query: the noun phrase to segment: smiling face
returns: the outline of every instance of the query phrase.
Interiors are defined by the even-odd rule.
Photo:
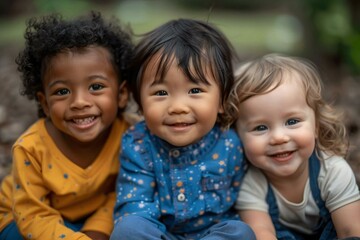
[[[221,94],[217,84],[210,72],[205,72],[209,85],[201,82],[196,83],[187,78],[178,66],[176,60],[172,60],[167,71],[164,75],[163,79],[159,79],[156,75],[158,63],[158,58],[154,56],[147,66],[142,77],[140,92],[140,96],[143,113],[147,125],[151,132],[174,146],[184,146],[195,143],[199,140],[211,130],[216,122],[218,113],[222,113],[223,109],[221,105]]]
[[[315,148],[316,131],[315,114],[312,108],[309,107],[306,101],[304,89],[300,82],[298,74],[294,73],[285,73],[283,76],[284,80],[279,86],[270,92],[263,94],[254,96],[242,102],[239,107],[240,116],[236,123],[237,130],[244,143],[245,154],[251,163],[255,166],[263,170],[270,179],[273,177],[288,177],[300,174],[306,168],[308,160]]]
[[[110,60],[111,58],[109,52],[105,48],[93,46],[76,52],[70,51],[60,53],[51,58],[44,73],[43,79],[44,93],[39,91],[38,96],[39,100],[47,116],[50,120],[51,129],[55,132],[54,136],[58,136],[69,137],[74,140],[80,142],[85,142],[96,141],[101,134],[108,130],[117,116],[118,108],[120,102],[119,93],[118,75],[115,70]]]

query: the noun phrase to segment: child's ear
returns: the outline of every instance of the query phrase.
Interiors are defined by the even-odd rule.
[[[218,109],[218,114],[223,114],[224,113],[224,109],[223,104],[220,103],[219,110]]]
[[[39,91],[38,93],[37,91],[37,98],[46,116],[49,116],[49,109],[45,94],[44,93]]]
[[[118,105],[118,106],[120,109],[124,109],[126,106],[128,101],[129,95],[129,93],[126,85],[126,81],[124,81],[120,84],[119,88]]]

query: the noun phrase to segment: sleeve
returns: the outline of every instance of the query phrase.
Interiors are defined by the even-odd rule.
[[[128,215],[137,215],[156,223],[160,226],[163,226],[158,220],[160,216],[160,212],[158,195],[156,189],[156,181],[151,160],[148,155],[149,147],[145,150],[145,146],[144,139],[135,136],[138,134],[130,132],[124,135],[122,142],[122,152],[120,156],[120,165],[121,165],[117,181],[116,191],[117,189],[117,197],[114,212],[115,223],[122,218],[126,217]]]
[[[356,201],[360,199],[359,189],[357,185],[353,170],[351,168],[344,158],[335,156],[322,161],[322,167],[320,171],[318,180],[321,193],[322,197],[324,200],[327,208],[331,212],[343,206]]]
[[[75,232],[68,228],[63,224],[63,220],[59,212],[50,206],[50,202],[48,196],[49,192],[43,180],[41,173],[41,167],[33,156],[20,146],[15,146],[13,149],[13,174],[14,178],[13,197],[14,195],[13,210],[15,220],[22,235],[27,239],[31,239],[46,240],[50,238],[55,239],[69,239],[73,240],[78,239],[90,239],[86,235],[79,232]]]
[[[238,193],[241,185],[246,173],[249,166],[244,156],[243,147],[243,146],[240,139],[237,133],[233,130],[231,128],[229,132],[228,130],[228,136],[229,136],[227,140],[225,140],[225,149],[230,147],[230,154],[228,158],[228,162],[227,164],[229,167],[228,172],[231,172],[232,177],[232,181],[231,186],[236,193],[237,195]],[[231,139],[230,141],[228,140]]]
[[[241,185],[240,189],[235,206],[236,210],[256,210],[266,212],[268,212],[268,205],[266,201],[266,197],[268,185],[265,176],[261,173],[262,172],[251,165],[245,175],[244,179]]]
[[[113,211],[115,203],[115,192],[113,192],[108,194],[107,199],[104,205],[97,210],[93,215],[88,218],[87,219],[82,229],[83,233],[85,231],[96,231],[104,233],[110,236],[111,233],[113,229]]]

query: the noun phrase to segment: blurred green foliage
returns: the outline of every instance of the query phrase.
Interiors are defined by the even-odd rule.
[[[360,32],[359,23],[352,20],[357,16],[352,16],[353,13],[360,14],[359,4],[354,5],[352,1],[336,0],[305,0],[309,19],[315,23],[314,25],[315,41],[317,41],[321,51],[335,58],[338,58],[347,65],[352,73],[356,74],[360,74]]]
[[[49,0],[33,0],[33,3],[36,10],[39,14],[42,14],[55,11],[60,12],[64,14],[66,14],[66,16],[72,16],[77,15],[83,11],[83,10],[91,8],[91,4],[89,1],[83,0],[63,0],[59,1]]]
[[[358,0],[296,0],[298,1],[278,0],[269,1],[263,0],[176,0],[177,3],[190,8],[202,8],[206,7],[210,8],[231,9],[235,9],[242,13],[245,11],[253,13],[256,11],[269,11],[276,12],[281,9],[297,18],[304,20],[301,24],[305,29],[303,38],[310,39],[311,43],[305,41],[305,45],[301,46],[297,45],[298,49],[303,48],[303,54],[314,52],[325,57],[330,58],[337,63],[344,63],[351,73],[356,74],[360,74],[360,18],[353,15],[360,15],[360,4]],[[283,47],[284,41],[278,45]],[[307,34],[312,34],[312,36],[307,36]],[[288,40],[292,36],[287,36]]]
[[[0,1],[0,28],[2,32],[0,36],[0,47],[10,43],[23,43],[22,35],[25,28],[25,22],[29,17],[42,15],[51,12],[60,12],[66,17],[71,17],[83,14],[91,10],[98,10],[109,16],[114,15],[124,22],[130,25],[136,35],[150,30],[170,19],[179,18],[193,18],[210,21],[223,30],[240,54],[245,56],[262,54],[270,52],[283,52],[311,57],[315,55],[331,61],[336,65],[343,66],[353,74],[360,74],[360,23],[356,22],[357,16],[360,12],[360,0],[275,0],[271,1],[261,0],[61,0],[14,0],[10,1]]]

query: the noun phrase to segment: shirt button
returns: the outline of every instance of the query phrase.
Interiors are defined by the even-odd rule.
[[[176,158],[179,157],[180,153],[180,151],[178,150],[173,150],[171,153],[172,156]]]
[[[181,193],[179,195],[178,193],[177,199],[179,202],[183,202],[184,201],[186,197],[185,198],[185,194]]]

